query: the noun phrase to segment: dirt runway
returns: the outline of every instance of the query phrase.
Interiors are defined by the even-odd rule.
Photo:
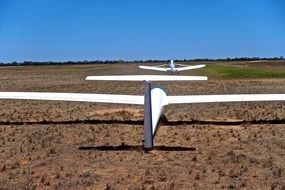
[[[164,115],[164,120],[161,124],[155,138],[155,149],[146,153],[142,148],[143,130],[143,107],[138,106],[86,103],[66,102],[0,100],[0,189],[285,189],[285,102],[196,104],[192,105],[172,105],[166,108]],[[76,92],[99,93],[143,94],[143,84],[139,82],[92,82],[83,80],[88,75],[129,74],[146,74],[145,71],[140,71],[135,64],[116,64],[112,65],[50,66],[6,67],[0,69],[0,91]],[[256,79],[224,80],[212,78],[207,81],[201,82],[155,83],[164,86],[170,95],[256,93],[285,93],[285,79]],[[185,75],[196,74],[194,70],[185,73]]]

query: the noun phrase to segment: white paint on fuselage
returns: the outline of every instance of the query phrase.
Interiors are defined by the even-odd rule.
[[[169,64],[170,71],[172,72],[176,72],[178,70],[175,68],[175,64],[173,60],[171,60]]]

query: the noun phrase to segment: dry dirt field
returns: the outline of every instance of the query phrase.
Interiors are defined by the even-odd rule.
[[[143,131],[143,108],[139,106],[64,102],[0,100],[0,189],[161,189],[285,189],[285,102],[249,103],[222,103],[187,105],[173,105],[166,108],[164,114],[164,118],[155,137],[155,148],[149,152],[145,152],[142,147]],[[0,91],[76,92],[101,93],[143,94],[143,84],[139,82],[106,82],[84,81],[85,77],[89,75],[132,74],[159,74],[155,72],[139,70],[136,64],[114,64],[112,65],[45,66],[11,67],[0,67]],[[285,79],[254,79],[224,80],[209,77],[209,81],[197,82],[160,83],[172,95],[243,93],[285,93]],[[179,75],[196,75],[195,71],[186,71]]]

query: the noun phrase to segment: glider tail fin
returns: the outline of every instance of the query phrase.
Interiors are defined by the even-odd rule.
[[[153,133],[152,118],[151,93],[151,83],[148,81],[144,81],[144,148],[149,149],[153,147]]]

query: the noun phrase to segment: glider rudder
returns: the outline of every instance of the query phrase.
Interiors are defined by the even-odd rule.
[[[153,146],[153,141],[152,116],[151,98],[151,83],[148,81],[144,81],[144,148],[147,149],[151,149]]]

